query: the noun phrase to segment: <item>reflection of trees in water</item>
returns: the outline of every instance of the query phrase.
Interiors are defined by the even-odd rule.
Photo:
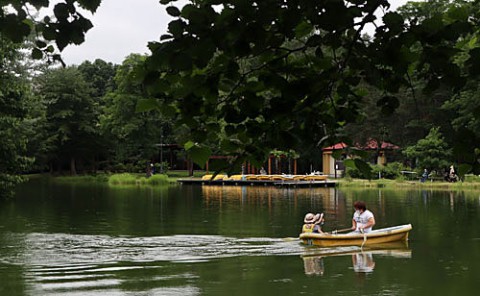
[[[266,204],[269,209],[275,206],[275,203],[284,204],[287,198],[295,208],[302,208],[301,216],[305,215],[304,211],[311,212],[324,212],[328,221],[346,221],[347,225],[351,220],[351,205],[348,205],[339,193],[337,188],[288,188],[269,186],[203,186],[202,188],[204,202],[207,206],[214,205],[232,203],[236,203],[252,205],[259,204]],[[338,226],[330,224],[334,227]]]

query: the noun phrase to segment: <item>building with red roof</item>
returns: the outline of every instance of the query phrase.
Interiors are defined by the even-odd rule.
[[[340,142],[334,145],[326,147],[322,149],[323,171],[324,174],[337,177],[342,175],[345,169],[343,164],[343,160],[339,159],[335,159],[333,156],[334,151],[343,150],[349,147],[346,143]],[[384,165],[387,163],[387,159],[386,155],[387,151],[391,151],[400,149],[400,147],[391,143],[382,141],[380,147],[378,141],[371,139],[364,145],[355,144],[354,148],[359,149],[366,151],[374,151],[376,155],[376,159],[373,163],[380,165]],[[343,154],[343,158],[351,158],[346,152]]]

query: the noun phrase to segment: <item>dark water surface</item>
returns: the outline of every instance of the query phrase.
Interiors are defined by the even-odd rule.
[[[286,189],[266,187],[223,187],[173,186],[161,189],[141,188],[110,188],[105,185],[57,184],[41,178],[20,186],[15,200],[0,202],[0,295],[301,295],[477,295],[480,282],[480,192],[416,191],[308,189]],[[296,240],[306,211],[325,212],[327,217],[326,230],[351,226],[352,203],[358,199],[364,200],[376,216],[377,228],[409,223],[413,225],[408,245],[397,244],[376,248],[343,247],[339,248],[304,247]]]

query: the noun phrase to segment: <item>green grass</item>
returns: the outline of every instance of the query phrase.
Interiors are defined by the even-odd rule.
[[[57,182],[74,183],[104,183],[108,182],[109,178],[108,175],[104,174],[98,174],[96,175],[87,175],[67,176],[61,176],[53,177],[52,179]]]
[[[188,171],[170,171],[167,173],[169,178],[172,179],[188,178]],[[202,177],[204,174],[205,176],[205,171],[194,171],[194,173],[193,177]]]
[[[178,178],[188,178],[188,171],[170,171],[166,174],[156,174],[148,178],[146,178],[144,173],[135,173],[109,174],[101,172],[94,175],[59,176],[53,176],[49,174],[35,174],[27,175],[28,179],[46,178],[54,182],[67,183],[89,184],[94,183],[107,183],[112,186],[155,186],[166,185],[172,183],[176,183]],[[200,177],[204,175],[205,171],[194,171],[194,177]]]
[[[454,182],[456,183],[433,181],[427,181],[423,183],[416,181],[408,181],[404,179],[392,180],[385,179],[377,180],[349,179],[338,179],[338,186],[341,188],[357,189],[370,188],[379,188],[402,189],[425,189],[423,188],[442,190],[480,190],[480,178],[476,176],[473,177],[464,181],[466,182]]]
[[[136,185],[138,177],[134,175],[129,173],[123,173],[121,174],[114,174],[110,176],[108,180],[108,184],[112,186],[121,185]]]
[[[137,174],[124,173],[122,174],[115,174],[110,176],[108,182],[109,186],[156,186],[167,185],[171,183],[176,181],[171,179],[167,175],[163,174],[156,174],[148,178],[144,176]]]

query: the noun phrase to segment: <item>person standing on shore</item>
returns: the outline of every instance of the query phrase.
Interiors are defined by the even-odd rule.
[[[352,227],[351,229],[356,232],[365,233],[371,232],[372,228],[375,224],[375,219],[373,214],[371,211],[367,210],[365,202],[361,201],[356,201],[354,204],[355,213],[354,213],[352,221]]]

